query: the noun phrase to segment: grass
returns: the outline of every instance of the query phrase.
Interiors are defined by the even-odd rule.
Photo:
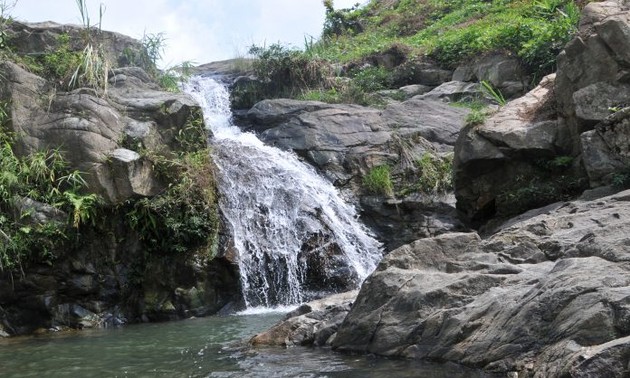
[[[393,196],[393,185],[391,177],[390,168],[388,165],[383,165],[372,168],[363,178],[363,183],[364,187],[368,192],[373,194],[389,196]]]
[[[319,40],[305,38],[303,51],[292,50],[279,45],[252,48],[250,52],[254,58],[255,73],[264,84],[249,88],[251,95],[240,93],[238,97],[249,100],[235,104],[236,108],[248,107],[260,99],[283,97],[317,99],[327,102],[347,102],[370,105],[373,99],[369,94],[382,89],[390,89],[413,83],[415,75],[427,61],[436,63],[442,67],[451,69],[485,54],[499,52],[518,57],[532,77],[540,78],[555,69],[555,57],[576,31],[580,10],[576,2],[569,0],[459,0],[448,1],[428,0],[401,0],[394,3],[372,0],[366,6],[335,10],[332,1],[325,1],[326,16],[323,35]],[[505,103],[503,95],[490,86],[485,91],[501,105]],[[396,60],[394,67],[381,65],[378,59],[384,55],[393,56]],[[336,85],[340,76],[344,78],[343,85]]]

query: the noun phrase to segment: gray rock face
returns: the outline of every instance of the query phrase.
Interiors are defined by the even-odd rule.
[[[350,312],[339,329],[332,346],[339,350],[374,353],[382,355],[456,362],[499,372],[518,372],[518,377],[585,376],[623,377],[628,373],[629,352],[627,348],[630,331],[630,280],[627,214],[630,210],[630,190],[591,201],[560,203],[527,213],[505,224],[496,234],[483,241],[474,233],[456,233],[420,240],[395,250],[385,257],[375,272],[366,280]]]
[[[163,186],[152,171],[152,165],[138,155],[133,162],[120,160],[114,152],[126,147],[167,150],[178,149],[182,147],[177,138],[187,121],[200,112],[199,106],[189,96],[159,91],[144,72],[138,68],[118,69],[114,71],[107,96],[101,97],[91,90],[80,89],[66,93],[55,93],[45,80],[27,72],[9,62],[4,62],[0,68],[5,79],[0,86],[0,93],[11,103],[12,129],[22,137],[15,147],[19,153],[24,155],[39,150],[60,148],[72,167],[86,173],[85,177],[91,191],[101,195],[110,203],[121,203],[135,194],[148,195],[154,194]]]
[[[39,329],[56,330],[120,325],[128,322],[161,321],[215,313],[237,297],[239,290],[237,268],[226,259],[219,257],[211,259],[214,236],[208,235],[208,245],[190,244],[190,251],[174,254],[165,253],[171,241],[149,240],[146,229],[133,227],[132,219],[143,221],[137,205],[140,198],[152,198],[174,183],[153,171],[155,156],[167,157],[192,152],[207,152],[206,135],[199,106],[190,96],[162,91],[140,67],[114,68],[110,73],[107,93],[85,88],[56,93],[54,85],[8,61],[0,64],[0,99],[8,105],[10,121],[7,125],[16,136],[13,149],[19,157],[41,150],[58,149],[67,162],[70,170],[79,170],[87,183],[86,194],[98,193],[105,199],[97,208],[98,219],[91,225],[86,222],[70,233],[67,214],[49,205],[26,198],[14,198],[11,204],[1,204],[0,215],[15,219],[22,226],[53,226],[73,239],[61,246],[42,250],[50,264],[38,264],[38,251],[18,260],[20,272],[0,271],[0,337],[32,333]],[[71,44],[81,29],[73,26],[12,23],[11,35],[19,45],[19,53],[41,53],[55,48],[60,33],[69,33]],[[112,61],[134,49],[142,49],[137,41],[117,34],[103,32],[104,51]],[[202,176],[210,191],[214,183],[213,176],[206,171]],[[10,238],[0,229],[0,244]],[[203,199],[211,211],[211,199]],[[161,197],[167,205],[173,199]]]
[[[454,71],[452,81],[473,82],[488,81],[493,87],[497,89],[507,98],[513,98],[523,95],[528,81],[523,68],[520,62],[516,57],[503,55],[499,53],[486,56],[480,58],[470,64],[460,66]]]
[[[54,51],[59,43],[59,35],[68,35],[70,40],[71,48],[78,51],[82,50],[85,46],[83,39],[84,28],[77,25],[60,24],[52,22],[25,23],[14,21],[9,24],[7,34],[11,41],[11,45],[14,52],[20,55],[36,55]],[[102,30],[100,37],[106,59],[115,66],[121,66],[130,65],[129,56],[134,54],[139,61],[150,62],[139,40],[117,33]]]
[[[566,141],[577,151],[581,132],[591,130],[594,125],[608,116],[608,107],[614,107],[627,102],[630,91],[628,80],[630,73],[627,68],[630,63],[630,56],[627,51],[630,47],[630,13],[623,1],[604,1],[606,2],[588,4],[584,9],[578,36],[569,43],[558,57],[557,79],[555,88],[559,114],[564,120],[565,134],[570,138]]]
[[[455,150],[455,184],[458,207],[467,219],[479,224],[496,214],[505,213],[505,209],[516,209],[520,211],[579,194],[588,184],[592,187],[611,183],[613,175],[624,170],[627,138],[623,111],[618,115],[610,115],[627,106],[630,97],[629,70],[630,59],[625,47],[630,45],[630,10],[626,1],[606,1],[589,4],[585,7],[578,34],[565,48],[558,58],[558,69],[554,80],[553,75],[544,79],[539,86],[525,96],[508,104],[481,126],[467,128],[462,133]],[[461,70],[454,77],[464,77],[466,73]],[[566,162],[560,171],[557,162]],[[528,201],[527,196],[541,200]],[[545,198],[547,193],[553,193],[549,198]]]
[[[391,104],[384,109],[377,109],[353,105],[336,105],[317,102],[279,99],[259,101],[247,114],[252,128],[268,144],[293,151],[314,166],[337,186],[359,197],[364,210],[363,217],[390,249],[418,238],[464,227],[456,218],[452,205],[438,199],[437,204],[429,198],[421,199],[403,197],[391,204],[389,198],[375,196],[364,189],[363,178],[373,167],[387,165],[391,167],[393,180],[399,177],[413,181],[414,176],[423,174],[416,166],[416,161],[426,154],[433,156],[445,155],[451,151],[468,110],[451,106],[439,100],[426,99],[421,96],[417,96],[400,103]],[[437,215],[429,214],[437,209]]]
[[[585,168],[588,175],[591,187],[612,184],[616,175],[624,175],[628,173],[627,168],[630,164],[630,108],[625,108],[612,115],[596,126],[594,130],[588,131],[581,135],[582,147],[582,156]]]

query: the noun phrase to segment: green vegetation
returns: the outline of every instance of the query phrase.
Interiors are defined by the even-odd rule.
[[[437,194],[444,193],[452,189],[452,173],[453,155],[451,154],[443,158],[437,157],[432,154],[427,152],[415,163],[420,170],[419,180],[417,190],[418,191],[428,194]]]
[[[11,270],[21,267],[23,263],[33,261],[52,263],[56,251],[63,246],[74,241],[73,237],[79,233],[82,226],[93,220],[100,200],[96,194],[84,194],[85,183],[80,172],[70,170],[60,151],[56,150],[39,151],[23,157],[17,156],[12,149],[15,137],[3,130],[9,121],[8,104],[0,103],[0,183],[0,239],[4,239],[0,245],[0,270]],[[32,216],[38,207],[53,215],[52,219],[42,221]]]
[[[347,9],[334,9],[333,0],[323,0],[326,16],[321,40],[305,39],[304,52],[277,45],[267,47],[253,46],[250,52],[254,59],[255,72],[262,82],[243,89],[233,97],[237,108],[250,106],[257,101],[266,98],[286,97],[319,100],[329,102],[349,102],[372,106],[378,98],[370,94],[376,91],[414,83],[420,69],[428,62],[436,63],[442,67],[451,69],[477,57],[496,52],[518,57],[534,79],[532,85],[545,74],[554,70],[556,56],[576,30],[580,9],[575,0],[455,0],[451,1],[421,0],[371,1],[362,7],[355,6]],[[502,94],[487,83],[484,87],[488,95],[500,105],[506,104]]]
[[[390,171],[390,167],[387,165],[381,165],[373,168],[364,176],[363,181],[364,186],[367,191],[373,194],[376,194],[388,196],[393,196],[393,186]]]
[[[482,88],[482,89],[486,96],[492,99],[497,105],[502,106],[506,106],[507,102],[505,98],[501,92],[493,87],[492,84],[485,80],[483,80],[482,82],[481,80]]]
[[[130,226],[138,232],[150,253],[187,253],[198,252],[201,247],[208,259],[215,257],[218,240],[219,220],[216,204],[216,191],[212,164],[208,151],[204,149],[168,158],[163,156],[154,157],[156,168],[161,174],[164,181],[173,183],[161,194],[153,198],[145,198],[125,204],[126,217]]]

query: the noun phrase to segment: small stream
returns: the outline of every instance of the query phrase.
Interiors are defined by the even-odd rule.
[[[487,375],[455,365],[442,365],[360,356],[352,356],[335,353],[329,350],[297,347],[285,349],[281,348],[249,348],[243,346],[242,341],[267,328],[282,318],[282,313],[265,313],[261,314],[201,318],[169,323],[131,325],[124,328],[89,330],[25,338],[0,339],[0,376],[5,377],[268,377],[397,377],[464,378],[487,377]]]

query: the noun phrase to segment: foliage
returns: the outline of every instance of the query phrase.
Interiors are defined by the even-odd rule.
[[[69,89],[81,87],[88,87],[102,90],[106,92],[107,88],[110,63],[105,55],[104,49],[102,45],[101,34],[102,19],[105,9],[102,3],[99,8],[99,19],[96,25],[92,25],[87,6],[87,0],[76,0],[83,26],[82,36],[83,48],[79,53],[79,60],[70,79],[67,84]]]
[[[579,16],[579,9],[573,0],[526,1],[522,0],[455,0],[451,1],[421,0],[401,0],[394,3],[372,0],[365,7],[348,11],[346,18],[359,20],[363,28],[356,33],[337,34],[332,38],[325,34],[317,47],[320,57],[343,62],[360,61],[371,55],[384,51],[394,44],[406,45],[418,55],[426,55],[446,67],[454,67],[460,63],[480,55],[495,51],[503,51],[519,56],[532,72],[543,73],[552,71],[557,54],[575,31]]]
[[[472,126],[479,125],[484,123],[488,117],[488,113],[485,110],[481,109],[473,109],[466,117],[465,121],[465,125],[468,126]]]
[[[334,4],[333,0],[324,0],[323,4],[325,8],[325,19],[323,29],[323,38],[329,38],[347,33],[353,34],[361,31],[361,25],[356,14],[358,13],[352,12],[359,8],[359,3],[350,8],[337,10],[334,9]]]
[[[264,98],[295,97],[309,90],[330,87],[329,78],[332,74],[332,69],[329,64],[322,60],[309,57],[297,50],[289,48],[279,44],[273,44],[268,47],[253,45],[248,52],[254,57],[253,70],[259,81],[251,84],[250,93],[255,95],[248,99],[252,103],[243,105],[250,105]]]
[[[69,170],[67,163],[59,150],[38,151],[23,157],[17,156],[11,148],[15,138],[5,131],[0,131],[0,202],[0,238],[5,239],[0,245],[0,270],[11,270],[22,266],[24,262],[34,261],[41,262],[52,262],[55,256],[54,252],[67,242],[82,226],[93,219],[101,199],[96,194],[82,194],[86,184],[80,172]],[[33,207],[19,205],[27,199],[41,203],[59,215],[54,219],[46,221],[39,221],[32,218]],[[5,126],[9,119],[8,104],[0,103],[0,130]],[[62,214],[68,214],[65,220]]]
[[[482,87],[482,91],[489,97],[493,100],[500,106],[504,106],[508,103],[507,102],[500,90],[494,88],[491,83],[485,80],[483,80],[482,82],[481,80]]]
[[[514,185],[500,193],[496,200],[499,211],[499,216],[510,216],[530,209],[537,208],[555,202],[567,200],[582,192],[587,187],[588,183],[586,179],[578,177],[570,171],[574,162],[574,157],[564,155],[533,161],[534,171],[526,175],[518,176]]]
[[[192,74],[193,63],[190,61],[185,61],[181,63],[158,71],[154,76],[160,86],[165,90],[171,92],[180,92],[180,84],[189,79]]]
[[[453,155],[451,154],[443,158],[437,157],[432,154],[427,152],[415,163],[421,172],[418,184],[417,190],[427,194],[437,194],[446,192],[452,189],[452,169]]]
[[[133,203],[129,203],[126,218],[132,228],[138,231],[151,253],[185,253],[195,251],[199,248],[205,248],[207,258],[212,258],[216,253],[216,247],[219,225],[213,170],[208,149],[187,153],[170,159],[163,157],[154,157],[156,168],[163,176],[166,181],[171,183],[165,192],[153,198],[144,198]]]
[[[383,195],[388,196],[393,196],[393,185],[390,172],[390,167],[387,165],[382,165],[372,168],[363,178],[363,184],[366,190],[371,193]]]
[[[12,20],[10,13],[16,4],[18,0],[0,0],[0,51],[7,48],[7,38],[6,29],[8,25]]]
[[[46,54],[37,59],[38,65],[35,66],[35,72],[46,76],[50,80],[63,86],[69,87],[71,78],[74,74],[81,63],[80,53],[71,49],[70,44],[70,36],[65,33],[57,36],[57,45],[54,51]]]
[[[546,178],[542,179],[539,177],[527,181],[523,179],[518,182],[512,190],[507,190],[501,193],[497,198],[497,206],[499,210],[499,216],[509,216],[521,213],[524,211],[544,206],[555,202],[568,200],[580,193],[586,188],[586,180],[582,179],[577,179],[567,175],[559,175],[552,178]]]

